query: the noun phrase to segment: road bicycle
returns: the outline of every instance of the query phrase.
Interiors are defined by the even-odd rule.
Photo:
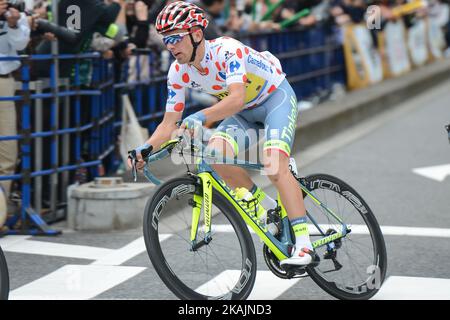
[[[9,276],[8,269],[5,257],[1,247],[0,248],[0,300],[7,300],[9,295]]]
[[[150,155],[151,147],[142,154],[146,162],[143,172],[147,179],[159,186],[147,203],[144,215],[143,232],[148,255],[158,275],[168,288],[180,299],[247,299],[251,293],[257,273],[257,256],[251,232],[263,242],[262,256],[269,270],[279,278],[288,279],[309,276],[321,288],[336,298],[357,300],[370,298],[378,292],[385,278],[387,265],[385,242],[377,220],[367,204],[355,190],[342,180],[327,174],[314,174],[303,177],[298,177],[294,168],[290,168],[298,183],[299,189],[303,194],[308,217],[310,234],[318,259],[307,267],[281,266],[280,261],[289,257],[294,247],[293,231],[278,193],[276,210],[269,210],[268,220],[276,225],[279,231],[276,235],[269,232],[266,224],[260,222],[248,201],[238,198],[234,192],[213,169],[213,163],[228,163],[248,169],[263,170],[262,164],[236,159],[225,159],[206,150],[204,146],[182,136],[164,143],[159,150]],[[182,158],[186,165],[186,174],[163,183],[151,172],[150,164],[173,155]],[[185,156],[195,159],[195,170],[191,170]],[[137,176],[137,169],[133,166],[133,176]],[[131,152],[130,157],[135,160],[135,153]]]

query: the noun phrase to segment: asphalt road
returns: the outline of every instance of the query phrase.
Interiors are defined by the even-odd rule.
[[[414,169],[450,165],[450,146],[443,126],[450,122],[450,81],[407,101],[393,110],[351,128],[323,142],[295,155],[301,174],[324,173],[332,174],[346,181],[362,195],[374,213],[385,234],[388,257],[387,279],[376,299],[450,299],[450,177],[446,177],[445,167],[420,170],[416,173]],[[60,237],[31,237],[11,236],[0,239],[9,266],[12,299],[171,299],[175,298],[158,277],[144,249],[141,229],[120,232],[98,233],[74,232],[66,229]],[[252,298],[283,299],[333,299],[308,278],[300,279],[286,285],[271,277],[262,257],[262,244],[254,237],[260,273]],[[266,191],[273,196],[276,190],[267,186]]]

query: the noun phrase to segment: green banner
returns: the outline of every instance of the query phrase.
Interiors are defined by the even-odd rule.
[[[295,23],[300,19],[310,14],[310,10],[308,9],[303,9],[297,13],[292,17],[287,19],[280,23],[281,28],[284,29],[291,25]]]
[[[283,4],[284,4],[285,0],[280,0],[280,1],[274,4],[269,7],[267,12],[264,15],[261,20],[261,21],[265,21],[270,19],[274,11]]]

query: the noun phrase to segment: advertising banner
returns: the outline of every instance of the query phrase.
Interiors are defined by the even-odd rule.
[[[380,56],[375,47],[370,32],[365,25],[353,25],[345,27],[344,40],[344,49],[346,61],[348,85],[349,89],[355,89],[364,87],[370,84],[380,82],[383,78],[383,70]]]
[[[406,42],[406,33],[404,25],[400,19],[394,22],[388,22],[385,27],[379,38],[380,49],[384,52],[383,59],[384,73],[385,77],[397,76],[405,73],[411,71],[411,66],[408,49]]]

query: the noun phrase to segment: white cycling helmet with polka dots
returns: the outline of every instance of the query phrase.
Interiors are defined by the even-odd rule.
[[[156,20],[156,29],[158,33],[162,33],[174,30],[187,30],[193,27],[198,26],[204,29],[208,26],[209,21],[206,19],[204,10],[200,8],[196,5],[192,3],[181,1],[176,1],[165,6],[159,14]]]

